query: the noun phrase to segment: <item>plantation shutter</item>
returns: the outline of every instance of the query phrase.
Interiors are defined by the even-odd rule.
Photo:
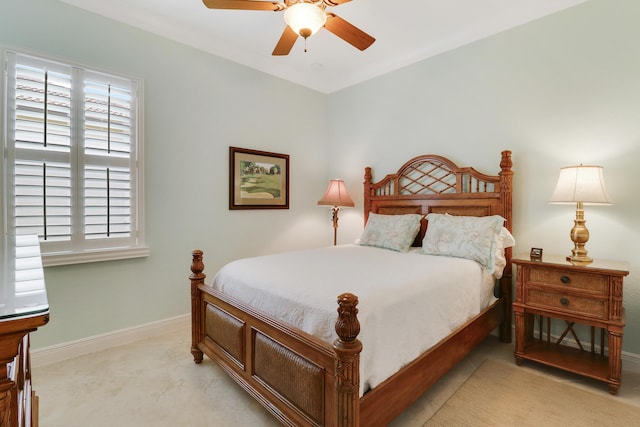
[[[94,73],[87,73],[84,83],[84,118],[83,122],[84,144],[83,166],[82,170],[84,186],[83,190],[84,218],[85,222],[83,232],[85,239],[127,239],[132,237],[132,223],[135,213],[135,207],[131,200],[134,192],[131,170],[134,166],[135,146],[132,141],[135,130],[133,119],[133,100],[131,82],[107,77]]]
[[[9,212],[8,219],[13,221],[16,236],[37,234],[43,242],[71,242],[72,207],[71,156],[72,112],[71,89],[71,68],[53,63],[44,66],[40,61],[27,57],[9,56],[7,93],[8,99],[8,146],[14,157],[13,216]]]
[[[138,184],[137,81],[70,66],[17,53],[7,52],[6,112],[8,169],[5,176],[8,183],[7,221],[10,234],[17,236],[38,234],[43,254],[69,253],[137,247],[142,243],[138,215]]]

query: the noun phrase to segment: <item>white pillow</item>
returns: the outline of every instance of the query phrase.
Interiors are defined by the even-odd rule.
[[[493,262],[493,275],[495,279],[499,279],[502,277],[503,271],[507,264],[503,249],[514,246],[516,242],[509,230],[502,226],[501,232],[494,236],[494,242],[495,246]]]
[[[419,214],[385,215],[370,213],[362,235],[359,241],[360,245],[377,247],[389,249],[401,252],[407,252],[415,239],[420,229],[420,222],[423,216]]]
[[[497,242],[495,237],[500,235],[505,219],[499,215],[477,217],[473,216],[458,216],[432,213],[427,215],[428,225],[422,245],[422,249],[425,254],[448,256],[470,259],[479,262],[485,270],[490,273],[494,272],[495,253]]]

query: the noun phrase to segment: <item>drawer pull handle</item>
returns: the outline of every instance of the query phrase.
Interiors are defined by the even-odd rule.
[[[564,306],[568,306],[569,305],[569,301],[568,299],[563,297],[563,298],[560,299],[560,303]]]
[[[560,277],[560,281],[564,284],[568,284],[570,282],[570,278],[567,276],[564,275]]]

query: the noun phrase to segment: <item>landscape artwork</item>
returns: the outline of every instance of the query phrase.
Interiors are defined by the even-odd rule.
[[[289,155],[234,147],[230,147],[230,192],[229,209],[288,209],[289,205],[288,193],[289,187]]]

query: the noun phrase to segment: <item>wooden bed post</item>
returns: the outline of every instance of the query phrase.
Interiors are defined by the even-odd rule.
[[[356,338],[360,331],[360,326],[357,316],[358,311],[356,307],[358,303],[358,297],[349,293],[338,296],[338,317],[335,328],[339,338],[335,341],[333,346],[336,353],[336,377],[337,415],[337,427],[355,427],[360,425],[359,418],[360,409],[359,386],[360,381],[359,374],[359,359],[363,344]]]
[[[204,253],[200,250],[194,250],[192,253],[192,260],[191,269],[192,273],[189,277],[191,284],[192,326],[192,342],[191,351],[195,363],[200,364],[203,360],[203,352],[199,349],[198,344],[203,338],[203,325],[201,321],[202,314],[200,292],[198,286],[204,284],[204,280],[207,276],[203,273],[204,267],[202,258]]]
[[[501,152],[501,160],[500,164],[501,170],[499,174],[500,178],[500,192],[501,204],[503,208],[502,216],[507,220],[505,226],[512,232],[512,180],[514,172],[511,170],[512,166],[511,151],[506,150]]]
[[[371,185],[372,185],[372,180],[371,167],[365,167],[364,186],[364,221],[366,225],[368,219],[369,213],[371,209],[371,196],[373,196]]]
[[[504,319],[500,326],[500,340],[509,344],[512,340],[511,336],[512,322],[512,267],[511,262],[512,248],[505,248],[505,257],[507,261],[500,283],[501,296],[505,296],[504,315]],[[511,151],[505,149],[502,153],[500,165],[501,169],[500,175],[500,190],[501,204],[504,210],[502,215],[506,220],[506,228],[512,232],[512,181],[513,177]]]

